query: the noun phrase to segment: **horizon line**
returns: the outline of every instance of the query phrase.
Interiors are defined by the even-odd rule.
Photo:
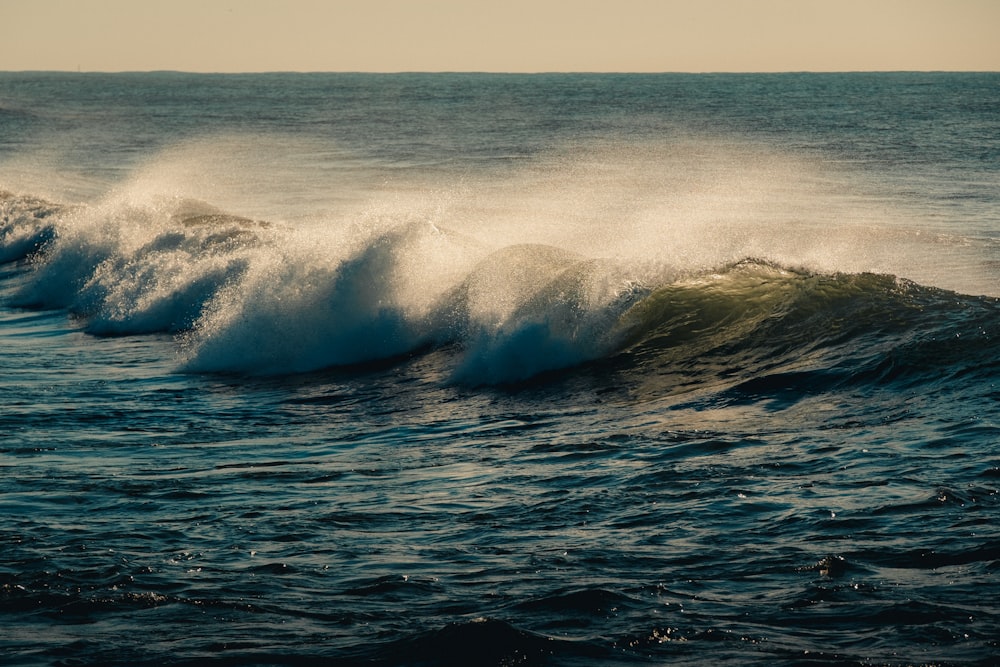
[[[667,75],[721,75],[744,74],[753,75],[776,74],[934,74],[987,74],[1000,73],[1000,70],[961,69],[956,70],[940,69],[806,70],[767,70],[534,70],[530,71],[506,70],[300,70],[250,70],[240,71],[171,69],[167,68],[107,70],[103,69],[85,70],[73,69],[18,69],[12,70],[0,69],[1,74],[155,74],[161,73],[205,75],[253,75],[276,74],[359,74],[382,75],[435,74],[501,75]]]

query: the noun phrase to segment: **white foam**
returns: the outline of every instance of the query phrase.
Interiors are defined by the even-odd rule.
[[[927,258],[912,250],[925,241],[913,236],[900,245],[898,231],[907,227],[884,202],[853,192],[848,173],[746,143],[695,138],[634,145],[624,142],[571,147],[537,158],[521,167],[465,173],[388,171],[382,182],[371,179],[372,164],[324,200],[326,177],[308,173],[294,156],[308,147],[298,144],[278,150],[276,141],[229,137],[187,143],[164,153],[102,199],[62,216],[31,281],[18,296],[19,303],[68,308],[86,317],[90,330],[101,335],[182,330],[184,370],[262,374],[296,372],[394,357],[431,344],[452,344],[458,353],[454,377],[469,383],[513,381],[603,356],[616,347],[616,320],[637,298],[677,278],[752,257],[822,272],[882,271],[919,279]],[[261,212],[278,213],[264,223],[256,221]],[[268,148],[278,151],[274,162],[265,157]]]

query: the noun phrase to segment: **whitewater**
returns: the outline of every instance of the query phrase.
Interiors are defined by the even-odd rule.
[[[0,508],[0,656],[11,665],[206,664],[547,665],[718,664],[991,665],[1000,657],[1000,389],[1000,75],[988,73],[666,75],[306,74],[202,75],[163,72],[126,74],[0,73]]]

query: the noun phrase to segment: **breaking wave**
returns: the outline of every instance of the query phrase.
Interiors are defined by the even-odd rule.
[[[673,375],[682,387],[685,373],[703,383],[706,372],[722,378],[750,367],[758,391],[775,372],[785,377],[821,363],[827,383],[869,374],[883,378],[897,373],[900,350],[922,350],[909,364],[933,365],[958,344],[965,350],[952,356],[996,368],[1000,309],[995,298],[964,296],[883,274],[823,272],[788,266],[769,259],[741,258],[708,268],[590,256],[542,243],[491,244],[445,228],[427,219],[368,221],[337,228],[271,223],[229,214],[206,203],[184,198],[118,196],[92,206],[64,207],[32,196],[0,194],[0,261],[20,267],[21,278],[4,292],[15,307],[69,310],[95,336],[114,336],[164,332],[178,335],[182,371],[260,375],[296,373],[403,358],[431,349],[447,349],[451,380],[471,385],[521,382],[545,373],[604,359],[655,375]],[[811,373],[809,384],[825,381]]]

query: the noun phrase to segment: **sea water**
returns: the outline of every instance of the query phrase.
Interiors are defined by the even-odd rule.
[[[267,74],[266,75],[0,73],[0,657],[9,665],[264,665],[997,664],[1000,649],[1000,75],[935,73],[716,75]]]

